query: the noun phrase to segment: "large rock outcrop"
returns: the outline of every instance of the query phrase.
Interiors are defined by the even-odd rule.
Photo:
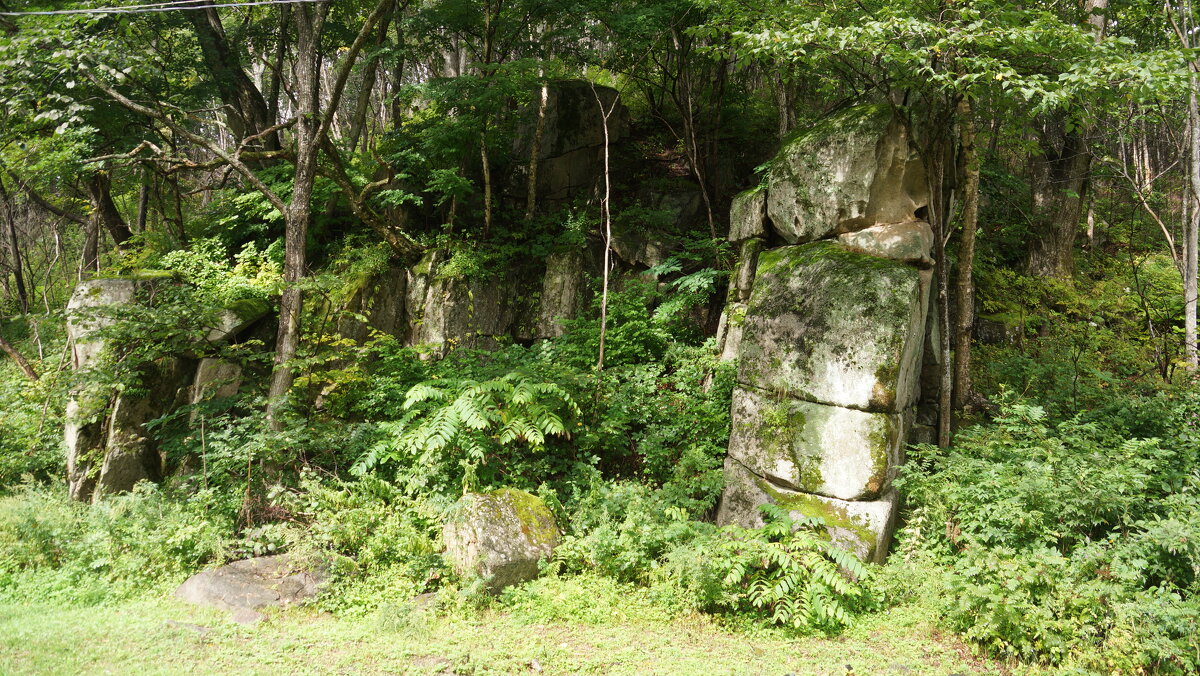
[[[229,380],[240,382],[240,366],[180,354],[140,366],[138,387],[121,392],[110,386],[92,383],[75,389],[67,404],[64,430],[69,497],[79,501],[95,501],[106,495],[130,491],[139,481],[162,481],[164,465],[158,442],[145,425],[185,403],[196,403],[208,396],[230,395]],[[166,275],[147,273],[137,277],[84,280],[77,287],[68,306],[67,330],[73,349],[73,365],[78,371],[96,367],[108,345],[98,332],[114,323],[124,307],[138,302],[138,290],[162,282]],[[206,326],[202,343],[226,343],[266,314],[270,307],[264,301],[237,301],[216,314],[211,326]],[[213,395],[214,387],[222,393]]]
[[[918,402],[929,302],[932,232],[921,218],[927,200],[923,172],[902,121],[886,106],[846,109],[801,134],[784,147],[772,165],[766,186],[741,194],[732,202],[730,240],[740,244],[741,256],[730,289],[720,337],[723,357],[738,360],[738,384],[733,394],[732,428],[725,468],[726,485],[718,521],[752,527],[763,523],[758,506],[770,502],[825,520],[835,541],[866,559],[881,560],[886,551],[899,499],[891,484],[901,461]],[[763,249],[773,237],[789,245]]]

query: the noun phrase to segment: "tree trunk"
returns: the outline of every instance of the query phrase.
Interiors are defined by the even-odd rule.
[[[22,313],[29,313],[29,297],[28,288],[25,282],[22,266],[22,259],[16,230],[15,221],[11,199],[1,180],[0,183],[0,200],[4,202],[5,218],[5,232],[13,273],[15,289]]]
[[[203,10],[194,10],[184,12],[192,24],[198,39],[205,66],[213,78],[222,101],[227,109],[227,122],[236,144],[272,126],[271,115],[264,97],[245,72],[236,51],[230,45],[224,32],[217,10],[211,7]],[[261,139],[261,144],[268,149],[279,148],[278,135],[272,132]]]
[[[1190,215],[1184,224],[1183,252],[1184,256],[1185,359],[1189,368],[1195,372],[1198,365],[1197,332],[1198,258],[1198,235],[1200,235],[1200,103],[1198,103],[1198,90],[1200,90],[1200,77],[1194,72],[1190,78],[1189,115],[1189,149],[1191,208],[1184,211]]]
[[[98,171],[91,176],[86,184],[94,216],[99,224],[107,230],[118,248],[123,248],[133,233],[117,208],[111,196],[111,182],[110,175],[105,171]]]
[[[296,89],[298,109],[295,129],[296,147],[296,160],[292,194],[285,215],[284,289],[280,304],[280,318],[276,341],[275,363],[269,390],[267,415],[272,429],[281,430],[284,423],[278,413],[294,381],[294,372],[291,365],[299,347],[302,294],[300,283],[305,273],[307,232],[311,209],[311,199],[316,176],[318,146],[320,61],[319,42],[328,4],[322,2],[307,6],[301,5],[293,9],[297,36]]]
[[[548,84],[543,83],[540,88],[540,92],[535,129],[531,145],[528,169],[527,196],[525,217],[526,221],[531,220],[536,210],[538,172],[540,164],[541,145],[544,134],[548,104],[549,90]]]
[[[0,348],[11,357],[29,380],[36,381],[39,379],[38,375],[26,359],[2,336],[0,336]]]
[[[593,83],[592,91],[600,111],[604,136],[603,158],[604,178],[604,191],[601,202],[601,213],[603,228],[604,251],[602,277],[602,293],[600,309],[601,318],[599,337],[597,372],[601,373],[604,367],[609,283],[609,276],[611,265],[612,239],[610,200],[611,193],[610,160],[609,118],[619,101],[619,94],[613,100],[612,106],[606,110]]]
[[[1031,179],[1034,231],[1026,270],[1032,275],[1068,279],[1074,271],[1073,249],[1083,211],[1090,176],[1091,156],[1085,139],[1081,131],[1065,132],[1065,120],[1049,120],[1040,144],[1042,156],[1031,159]]]
[[[363,70],[363,80],[356,102],[348,142],[349,151],[353,153],[365,131],[371,96],[376,84],[378,69],[381,58],[379,50],[386,40],[392,18],[395,11],[395,3],[392,2],[388,12],[380,21],[377,35],[373,45],[374,49]],[[365,140],[362,145],[366,148],[367,144]]]
[[[980,175],[979,157],[977,153],[973,113],[969,100],[965,97],[959,105],[959,115],[962,158],[965,166],[965,178],[963,192],[962,230],[958,253],[956,285],[956,316],[954,340],[954,409],[962,410],[970,399],[972,387],[970,371],[972,330],[974,325],[974,302],[973,265],[977,224]]]

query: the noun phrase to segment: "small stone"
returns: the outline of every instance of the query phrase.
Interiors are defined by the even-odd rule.
[[[837,240],[839,244],[852,251],[878,257],[896,260],[926,268],[932,267],[934,262],[931,256],[934,237],[931,226],[923,221],[906,222],[877,225],[861,230],[840,235]]]

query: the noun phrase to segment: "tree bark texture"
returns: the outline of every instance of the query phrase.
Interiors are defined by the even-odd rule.
[[[1091,156],[1082,130],[1066,131],[1066,120],[1061,118],[1046,121],[1040,142],[1041,156],[1031,158],[1030,167],[1033,221],[1034,229],[1027,267],[1028,273],[1038,276],[1068,279],[1074,271],[1073,249],[1083,212],[1090,174]]]
[[[969,99],[964,98],[959,106],[960,139],[962,158],[965,168],[963,193],[962,226],[958,255],[955,295],[956,313],[954,340],[954,409],[962,410],[969,401],[972,389],[970,369],[971,365],[971,345],[974,322],[974,299],[973,268],[979,200],[980,170],[973,114]]]
[[[94,218],[109,234],[118,248],[124,248],[133,233],[120,213],[112,198],[111,191],[111,179],[109,174],[103,170],[95,173],[88,179],[87,188]]]
[[[276,352],[268,399],[268,418],[273,429],[282,429],[283,423],[279,415],[279,409],[294,382],[294,372],[291,363],[299,348],[302,293],[300,284],[305,272],[307,233],[311,209],[311,199],[316,176],[319,145],[317,136],[320,129],[319,108],[320,57],[319,42],[328,5],[324,3],[294,7],[294,22],[296,29],[296,89],[298,108],[295,130],[296,146],[296,160],[292,196],[285,212],[284,290],[280,302],[280,318],[276,341]]]
[[[193,27],[199,42],[204,63],[212,77],[222,101],[226,105],[228,126],[237,143],[247,138],[258,134],[272,126],[272,116],[263,96],[246,73],[235,50],[230,46],[216,8],[185,12]],[[278,135],[273,132],[264,136],[261,142],[267,149],[279,148]],[[298,50],[302,60],[304,53]]]

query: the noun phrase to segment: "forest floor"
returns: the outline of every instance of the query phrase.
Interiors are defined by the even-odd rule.
[[[1037,667],[1008,665],[980,658],[962,641],[933,627],[927,611],[908,606],[865,617],[838,638],[796,637],[774,630],[743,631],[724,628],[703,616],[657,617],[636,607],[630,615],[601,603],[594,609],[610,617],[553,618],[553,613],[520,608],[435,615],[415,610],[381,611],[362,618],[340,618],[305,607],[279,611],[252,627],[234,624],[225,613],[185,605],[168,597],[156,597],[78,609],[44,605],[0,605],[0,674],[308,674],[485,674],[489,673],[718,674],[828,674],[832,675],[991,674],[1051,674]]]

